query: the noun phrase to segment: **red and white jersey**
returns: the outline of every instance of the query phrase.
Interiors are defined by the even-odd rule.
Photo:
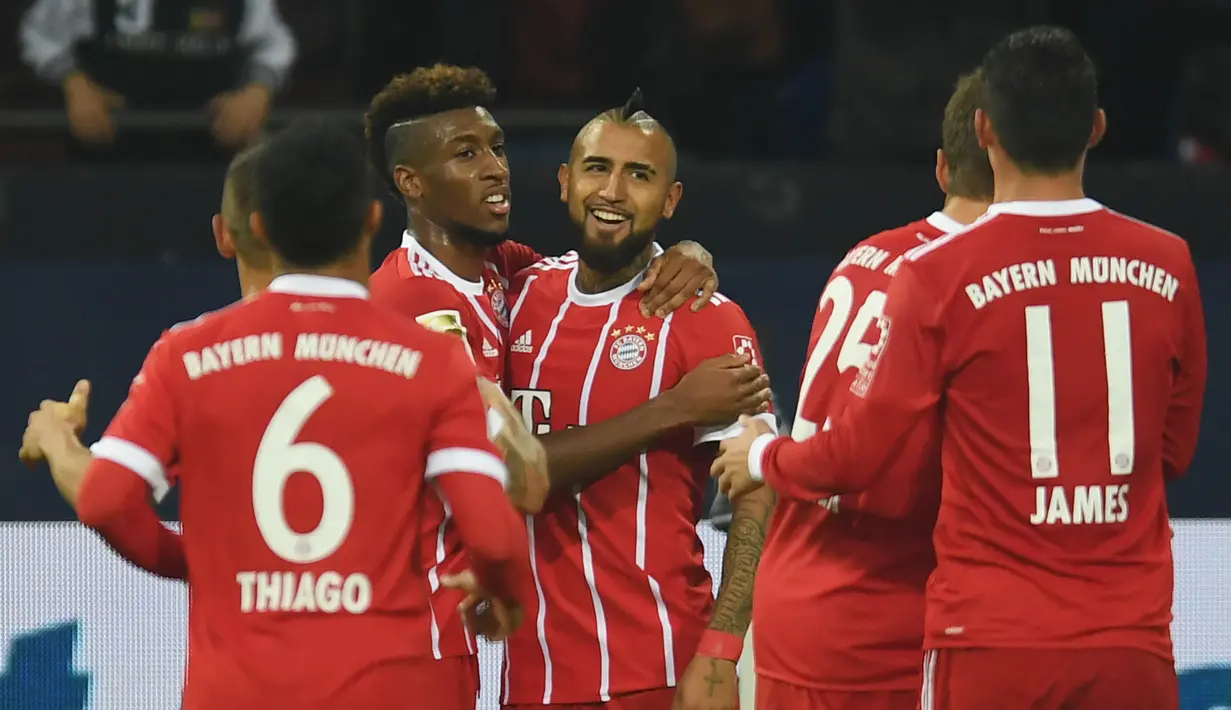
[[[455,339],[426,331],[367,301],[367,290],[354,282],[320,276],[283,275],[263,294],[167,332],[153,347],[114,421],[93,449],[96,458],[117,463],[142,476],[158,495],[170,486],[166,470],[176,465],[190,591],[189,645],[184,707],[268,708],[272,688],[287,707],[381,707],[405,693],[405,670],[434,655],[435,631],[421,540],[435,533],[423,524],[442,503],[430,482],[438,476],[473,472],[503,482],[508,472],[486,434],[486,420],[474,368]]]
[[[402,246],[389,254],[370,279],[373,302],[390,307],[414,319],[428,329],[462,336],[481,374],[498,384],[504,375],[508,321],[507,290],[509,280],[517,271],[543,258],[528,247],[512,242],[505,242],[491,250],[481,280],[470,281],[458,276],[424,248],[408,230],[404,235]]]
[[[505,704],[591,703],[634,691],[673,687],[695,650],[713,609],[712,581],[703,564],[703,548],[696,531],[714,451],[697,445],[736,435],[742,428],[737,424],[702,431],[680,430],[583,490],[553,493],[541,514],[526,518],[531,570],[538,594],[526,608],[525,624],[506,642]],[[604,420],[630,410],[671,387],[703,360],[736,351],[760,355],[755,334],[740,306],[718,294],[711,305],[693,313],[687,305],[662,319],[640,315],[636,279],[599,295],[583,293],[576,288],[577,255],[572,253],[527,269],[516,280],[507,384],[530,429],[539,434]]]
[[[1207,368],[1204,321],[1194,266],[1186,243],[1176,236],[1108,210],[1093,200],[997,203],[973,226],[913,250],[891,283],[879,343],[851,387],[856,396],[830,429],[804,442],[757,442],[751,455],[766,479],[821,476],[839,492],[866,488],[883,473],[899,473],[903,443],[919,423],[942,415],[943,494],[934,539],[938,565],[928,584],[925,647],[1138,648],[1169,659],[1173,569],[1164,480],[1184,473],[1195,450]]]
[[[931,538],[940,486],[912,492],[895,483],[865,493],[828,497],[826,492],[787,485],[777,491],[778,497],[758,570],[754,606],[754,647],[758,674],[798,686],[839,691],[902,690],[920,687],[925,583],[935,564]],[[811,437],[846,405],[849,388],[879,338],[879,323],[891,279],[907,251],[964,226],[938,211],[926,219],[874,235],[856,245],[836,267],[820,296],[810,338],[810,347],[791,435],[797,442]],[[919,427],[915,445],[933,448],[937,469],[936,427]]]
[[[461,337],[481,374],[499,384],[504,375],[507,346],[508,309],[506,292],[509,276],[542,257],[528,247],[514,242],[505,242],[490,251],[481,281],[469,281],[458,276],[425,249],[408,230],[401,247],[391,252],[369,281],[373,303],[390,307],[431,330]],[[463,593],[439,588],[439,575],[459,572],[468,566],[465,558],[448,554],[459,546],[448,509],[443,507],[435,520],[435,542],[426,555],[433,562],[428,575],[435,595],[436,631],[435,658],[474,654],[476,647],[473,636],[465,627],[457,607],[464,597]]]

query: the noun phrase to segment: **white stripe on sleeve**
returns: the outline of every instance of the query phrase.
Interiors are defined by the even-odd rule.
[[[450,447],[434,451],[428,455],[425,470],[425,476],[428,480],[444,474],[455,472],[475,473],[487,476],[499,482],[503,488],[507,486],[508,474],[506,466],[500,458],[487,451],[462,447]]]
[[[244,19],[237,33],[239,43],[249,50],[248,67],[248,81],[267,83],[272,91],[276,91],[285,83],[297,56],[297,44],[293,34],[282,18],[275,0],[247,0]]]
[[[145,480],[150,487],[155,501],[161,502],[170,490],[170,486],[164,467],[154,455],[139,445],[117,437],[105,436],[89,448],[95,458],[111,461],[132,471]]]
[[[74,67],[73,44],[95,33],[91,0],[37,0],[22,17],[18,31],[21,59],[43,80],[58,84]]]

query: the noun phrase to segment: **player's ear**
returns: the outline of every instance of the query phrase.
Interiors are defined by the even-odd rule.
[[[249,218],[249,226],[255,239],[267,246],[269,245],[268,233],[265,228],[262,217],[259,212],[253,212]]]
[[[985,150],[991,146],[996,145],[997,141],[991,121],[982,109],[976,109],[974,115],[974,123],[975,133],[979,147]]]
[[[669,188],[663,205],[662,216],[665,219],[671,219],[677,207],[682,196],[683,187],[681,182],[675,181]]]
[[[236,254],[236,250],[233,237],[226,225],[221,214],[215,214],[212,219],[212,229],[217,250],[220,255],[229,260],[235,258]]]
[[[393,168],[393,180],[399,192],[405,197],[412,200],[418,200],[422,198],[424,190],[422,176],[418,171],[408,166],[399,164]]]
[[[1106,134],[1107,126],[1107,119],[1105,111],[1100,108],[1095,114],[1092,132],[1087,147],[1092,148],[1098,145]]]
[[[372,200],[368,208],[364,223],[364,235],[373,235],[379,231],[383,216],[383,203],[379,200]]]
[[[571,178],[571,172],[568,163],[562,163],[558,169],[558,179],[560,190],[560,201],[567,204],[569,192],[569,182]]]
[[[950,175],[950,168],[947,162],[947,159],[942,149],[938,149],[936,155],[935,178],[943,194],[948,195],[949,191]]]

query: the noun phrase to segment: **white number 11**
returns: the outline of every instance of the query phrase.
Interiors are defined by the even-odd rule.
[[[1050,305],[1034,305],[1025,308],[1029,417],[1029,431],[1032,479],[1058,478],[1059,474],[1056,427],[1056,395]],[[1102,302],[1102,324],[1108,396],[1108,438],[1110,473],[1114,475],[1127,475],[1133,472],[1135,447],[1130,317],[1127,300]]]

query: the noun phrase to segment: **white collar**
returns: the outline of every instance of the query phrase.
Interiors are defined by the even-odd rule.
[[[961,223],[940,211],[935,211],[924,220],[933,227],[945,234],[955,232],[966,228],[967,225]]]
[[[485,292],[485,286],[482,280],[476,281],[469,281],[457,275],[426,249],[417,239],[414,233],[407,229],[404,233],[402,247],[408,250],[412,263],[416,257],[426,263],[436,276],[449,283],[462,293],[474,296],[482,296]]]
[[[620,301],[634,291],[648,270],[648,266],[628,281],[609,290],[597,293],[584,293],[577,287],[576,282],[580,265],[580,260],[574,267],[568,281],[568,299],[577,305],[585,307],[595,307],[608,305]],[[654,257],[663,255],[663,249],[656,241],[653,245]]]
[[[986,213],[989,216],[1000,214],[1007,214],[1037,217],[1060,217],[1091,213],[1104,209],[1100,203],[1090,198],[1080,198],[1078,199],[1051,201],[1017,201],[994,203],[990,205]]]
[[[368,299],[368,289],[360,283],[343,278],[313,274],[291,273],[277,276],[268,286],[267,292],[307,296],[335,298],[351,298]]]

